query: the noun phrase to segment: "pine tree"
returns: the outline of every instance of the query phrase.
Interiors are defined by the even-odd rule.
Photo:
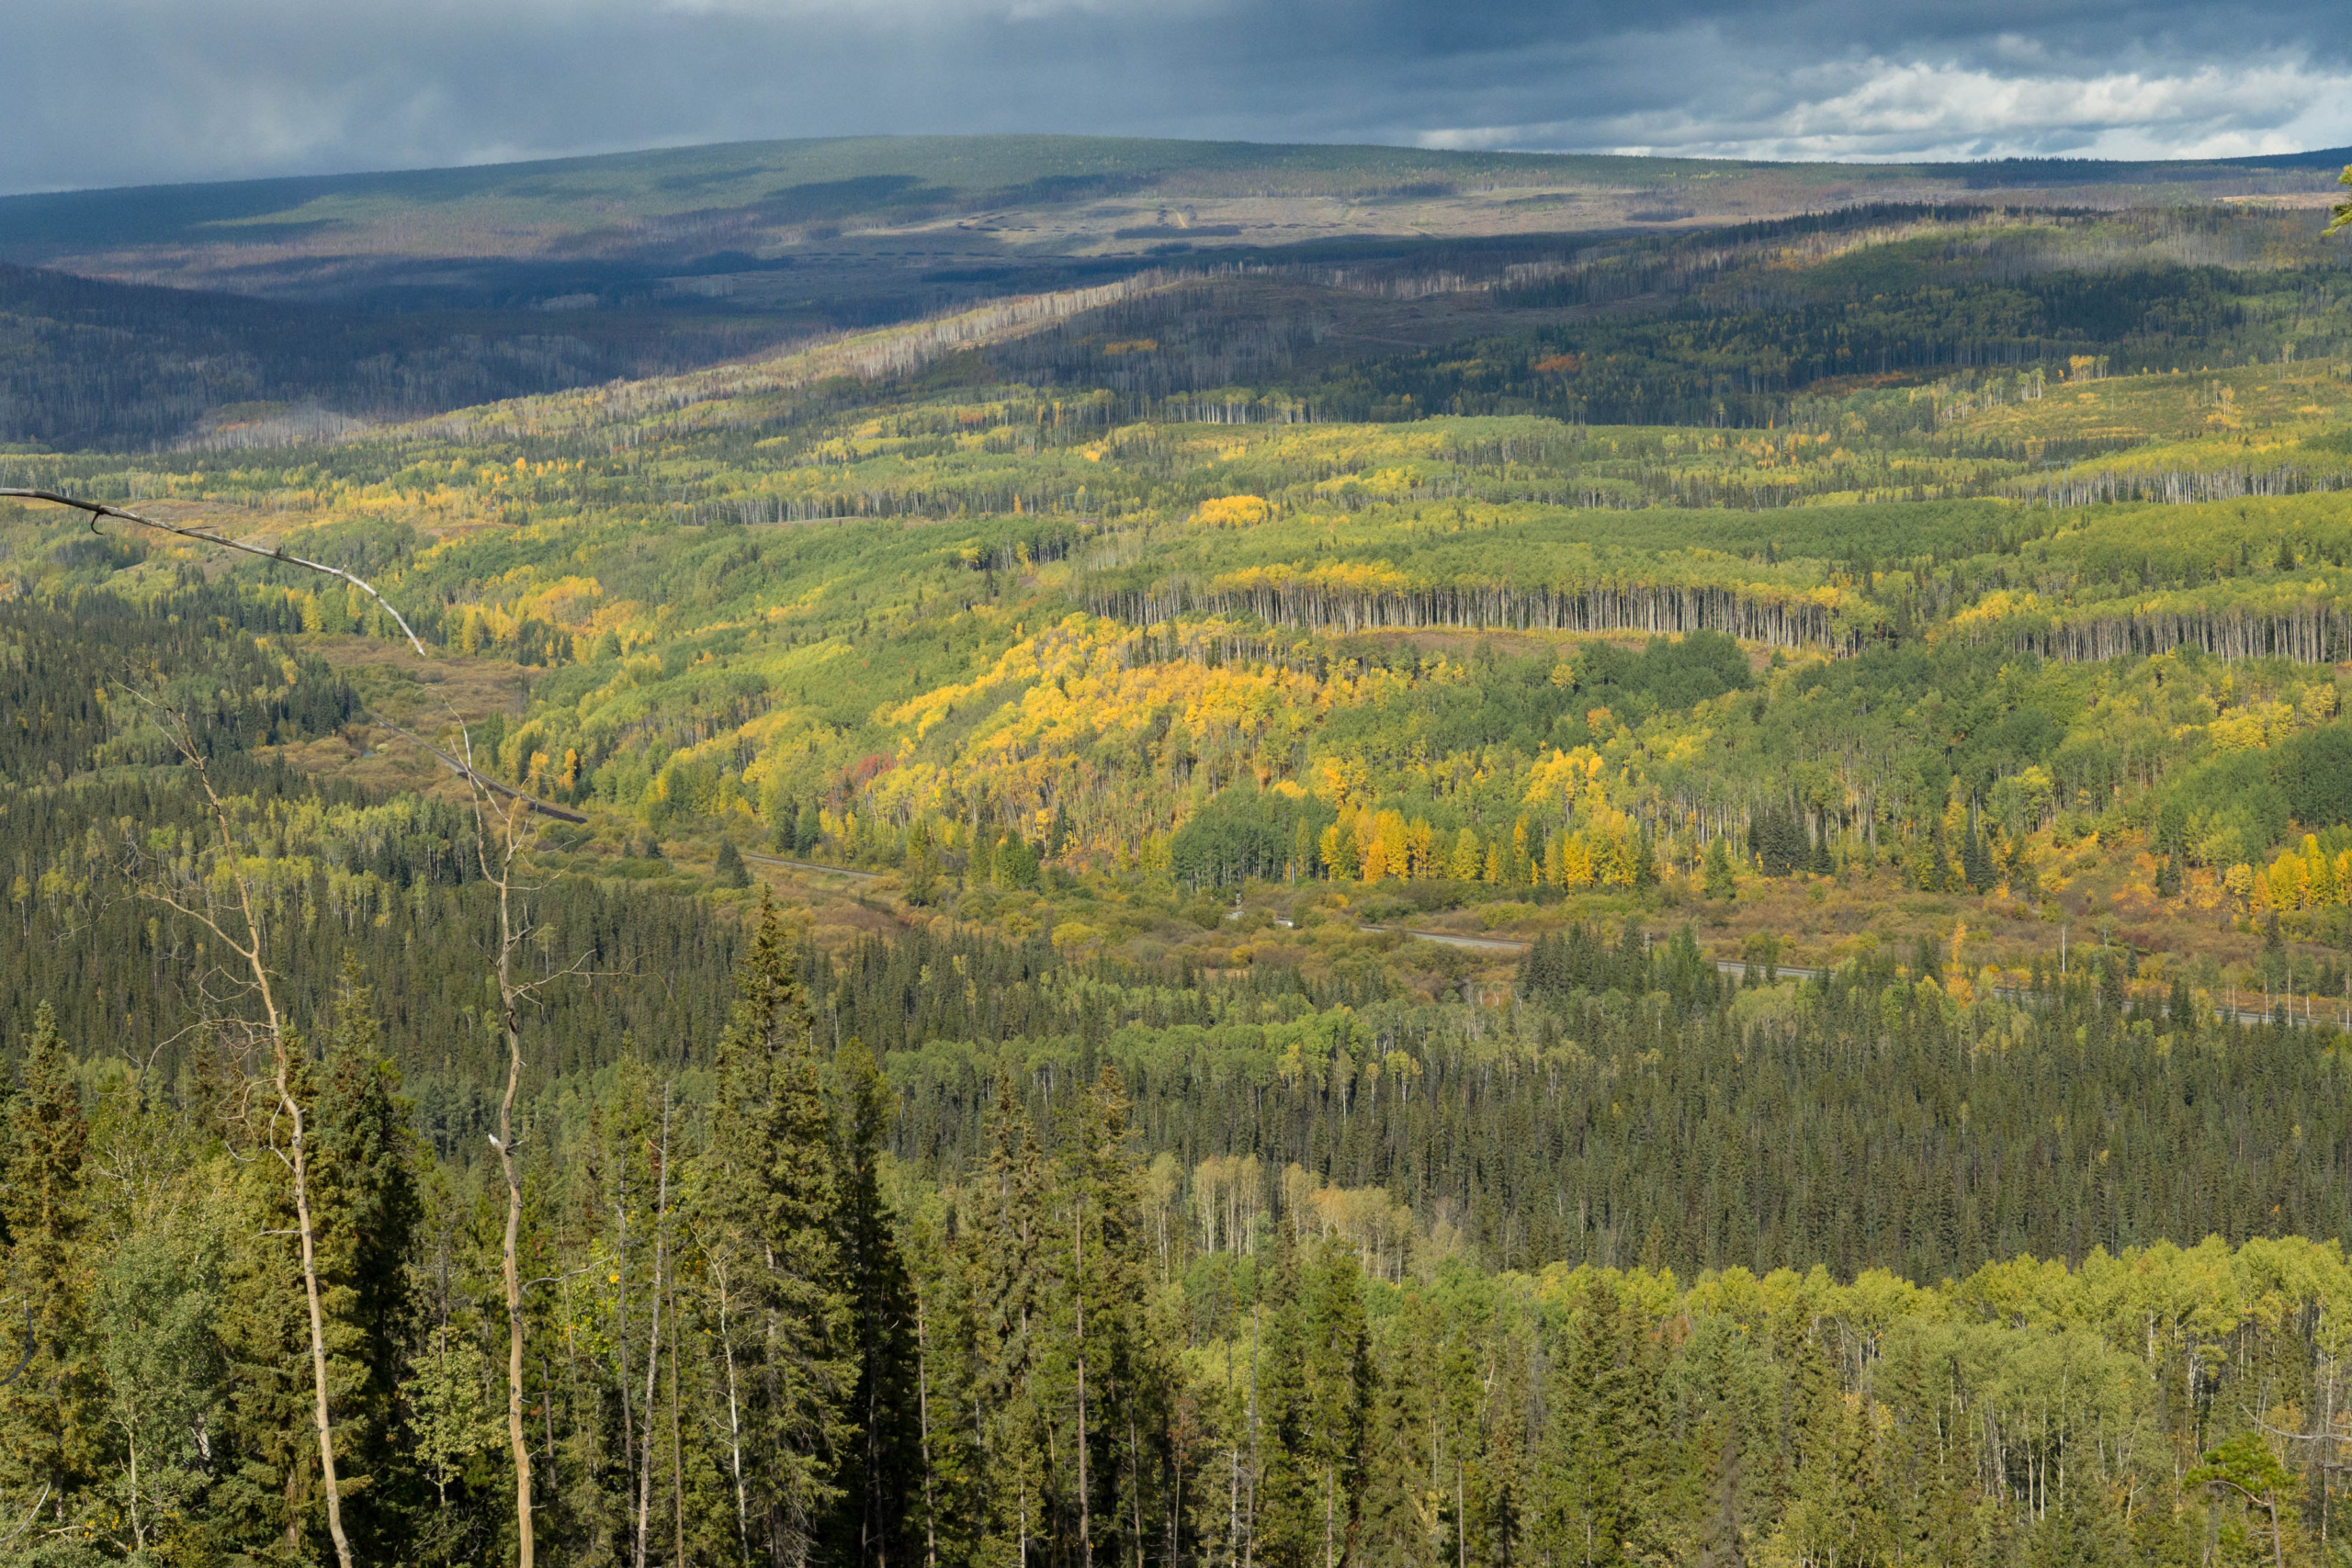
[[[717,852],[714,869],[714,881],[722,889],[737,890],[747,888],[751,884],[751,876],[741,854],[730,840],[722,839]]]
[[[834,1477],[854,1429],[848,1407],[856,1371],[851,1342],[851,1308],[837,1235],[838,1185],[810,1024],[772,905],[763,901],[754,944],[738,976],[741,994],[718,1050],[719,1087],[702,1189],[710,1248],[742,1286],[747,1328],[733,1373],[744,1408],[740,1452],[752,1532],[760,1551],[786,1568],[808,1562],[820,1543],[825,1517],[840,1498]]]
[[[96,1373],[84,1313],[90,1284],[81,1245],[86,1219],[83,1168],[89,1132],[53,1013],[46,1001],[38,1008],[16,1091],[7,1103],[5,1146],[0,1146],[0,1239],[6,1242],[4,1303],[0,1303],[0,1368],[17,1372],[0,1394],[0,1500],[8,1505],[10,1523],[36,1515],[55,1524],[69,1517],[95,1458]]]

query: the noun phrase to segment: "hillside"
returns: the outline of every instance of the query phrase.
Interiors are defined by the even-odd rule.
[[[360,576],[403,616],[319,569],[25,501],[0,505],[0,1040],[17,1088],[0,1119],[0,1253],[28,1309],[24,1384],[0,1383],[0,1495],[85,1561],[325,1561],[331,1521],[366,1562],[507,1561],[526,1503],[550,1562],[2328,1562],[2347,1427],[2352,1149],[2352,271],[2310,210],[2202,197],[2317,190],[2308,164],[1847,170],[1042,141],[803,144],[27,205],[50,262],[175,254],[215,282],[219,224],[269,231],[254,294],[336,251],[363,282],[427,205],[439,239],[521,266],[673,266],[731,210],[746,244],[967,243],[1019,261],[891,306],[761,260],[811,292],[582,305],[561,349],[471,304],[403,316],[356,290],[300,301],[10,273],[50,357],[15,360],[12,415],[62,433],[0,452],[0,488],[54,490]],[[1577,220],[1509,206],[1547,180],[1692,209]],[[1355,213],[1278,250],[1238,215],[1250,202]],[[1361,241],[1396,204],[1453,227]],[[1034,248],[984,215],[1069,216]]]
[[[1072,875],[1170,874],[1187,888],[1262,876],[1276,889],[1399,881],[1385,905],[1527,938],[1592,899],[1613,915],[1642,900],[1703,912],[1724,954],[1767,926],[1808,963],[1965,923],[1971,959],[2025,973],[2052,925],[2075,921],[2211,985],[2254,963],[2267,902],[2249,881],[2280,844],[2336,819],[2289,777],[2249,798],[2238,775],[2273,749],[2331,745],[2348,547],[2337,265],[2268,254],[2274,220],[2240,217],[2187,239],[2273,265],[2180,266],[2177,233],[2007,224],[1965,215],[1797,252],[1766,233],[1750,265],[1838,312],[1823,370],[1906,342],[1913,384],[1863,389],[1790,367],[1791,309],[1758,315],[1748,345],[1691,343],[1676,314],[1545,313],[1508,295],[1678,265],[1679,251],[1599,255],[1550,281],[1468,291],[1521,334],[1396,358],[1292,356],[1288,384],[1124,391],[1248,319],[1255,283],[1145,277],[1105,294],[718,372],[512,403],[355,441],[176,471],[104,458],[26,460],[43,483],[183,509],[370,568],[450,653],[515,660],[533,694],[498,753],[514,781],[597,813],[608,850],[645,832],[812,853],[892,873],[890,886],[1086,947],[1119,939],[1082,888],[1001,901],[988,863],[1000,844],[1027,841]],[[1732,370],[1762,430],[1598,423],[1618,377],[1718,385],[1741,354],[1782,368]],[[1512,412],[1348,424],[1329,405],[1433,371]],[[1729,904],[1704,890],[1715,845],[1768,876]],[[290,581],[307,626],[366,634],[371,623]],[[1718,240],[1698,302],[1752,290]],[[1694,665],[1647,636],[1705,631],[1737,639]],[[2288,908],[2287,934],[2333,940],[2326,910]],[[112,581],[126,589],[186,570],[162,554]],[[2136,269],[2091,293],[2069,259]],[[1781,878],[1831,872],[1791,908]],[[1947,311],[1923,345],[1915,299]],[[2154,374],[2115,373],[2153,357],[2198,361]],[[1971,286],[2010,321],[1958,308]]]
[[[2185,219],[2166,239],[2184,260],[2242,265],[2236,245],[2193,243],[2233,210],[2271,219],[2272,245],[2309,245],[2308,210],[2324,206],[2339,154],[2182,164],[2024,163],[1960,165],[1811,165],[1049,137],[864,139],[729,145],[514,165],[0,197],[0,442],[64,449],[205,448],[450,410],[486,400],[677,370],[1011,297],[1108,282],[1158,267],[1288,276],[1307,287],[1292,313],[1363,317],[1366,292],[1395,304],[1360,323],[1369,341],[1438,345],[1495,324],[1453,317],[1488,284],[1513,283],[1539,315],[1562,304],[1669,307],[1703,281],[1705,266],[1622,265],[1600,288],[1559,279],[1591,271],[1589,252],[1671,248],[1674,238],[1761,223],[1849,231],[1939,209],[2075,214],[2163,209]],[[1250,366],[1238,378],[1257,380],[1283,367]]]

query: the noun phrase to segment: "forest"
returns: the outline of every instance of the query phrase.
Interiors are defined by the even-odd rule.
[[[251,298],[19,267],[0,497],[0,1555],[30,1564],[781,1564],[797,1568],[2333,1564],[2349,1560],[2352,1275],[2352,398],[2343,243],[2295,207],[2085,191],[2087,172],[2001,169],[1785,211],[1756,193],[1819,186],[1818,169],[1116,143],[1063,149],[1003,138],[932,177],[929,145],[824,144],[500,170],[29,205],[44,262],[204,250],[247,219],[368,254],[417,212],[469,235],[615,203],[638,233],[447,280],[448,297]],[[758,245],[851,244],[1018,210],[1100,223],[982,277],[980,242],[837,288],[805,253],[702,256],[715,220],[645,172],[695,175]],[[1745,193],[1739,216],[1479,228],[1544,180],[1604,185],[1622,204],[1683,202],[1703,175]],[[1239,204],[1339,197],[1463,217],[1434,237],[1260,239]],[[612,294],[542,363],[536,296],[601,269]],[[707,280],[801,283],[790,311]]]

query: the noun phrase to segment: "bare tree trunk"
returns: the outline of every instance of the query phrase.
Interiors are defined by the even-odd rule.
[[[628,1358],[627,1303],[628,1299],[626,1157],[617,1163],[618,1168],[616,1204],[616,1329],[614,1339],[616,1360],[616,1387],[622,1417],[624,1483],[639,1456],[633,1420],[633,1407]]]
[[[570,964],[557,975],[525,983],[515,978],[514,958],[526,932],[514,910],[515,862],[528,840],[524,822],[532,802],[512,793],[498,813],[498,847],[493,857],[489,828],[492,791],[503,788],[478,773],[468,727],[458,721],[463,757],[457,770],[469,783],[475,816],[477,856],[484,879],[498,890],[499,944],[495,976],[501,998],[501,1021],[508,1054],[506,1079],[501,1100],[496,1145],[508,1193],[502,1254],[502,1278],[508,1322],[507,1429],[514,1468],[518,1568],[535,1568],[535,1540],[532,1469],[524,1416],[523,1373],[526,1329],[522,1306],[524,1286],[520,1278],[519,1238],[524,1202],[513,1115],[523,1066],[520,1032],[522,1006],[553,979],[575,972]]]
[[[671,1314],[673,1325],[672,1348],[669,1364],[670,1400],[671,1404],[670,1430],[672,1454],[674,1541],[673,1568],[685,1568],[687,1561],[684,1530],[684,1480],[678,1359],[675,1325],[677,1314],[673,1282],[672,1288]]]
[[[738,1507],[739,1550],[749,1556],[747,1492],[743,1471],[741,1405],[732,1342],[728,1280],[723,1271],[714,1269],[720,1314],[720,1336],[727,1379],[730,1470],[734,1483]]]
[[[290,1172],[304,1286],[314,1393],[313,1413],[329,1529],[340,1568],[353,1568],[354,1559],[342,1518],[341,1495],[334,1447],[322,1306],[310,1197],[306,1114],[292,1089],[292,1068],[285,1024],[264,955],[263,936],[248,880],[242,870],[225,809],[211,784],[201,755],[183,717],[174,739],[185,760],[192,766],[207,795],[220,838],[224,860],[235,885],[246,941],[236,942],[209,913],[178,906],[202,921],[220,942],[245,962],[262,1002],[273,1061],[273,1082],[279,1111],[288,1119],[292,1133],[287,1148],[275,1151]]]
[[[535,1568],[535,1547],[531,1464],[524,1422],[523,1371],[526,1335],[518,1258],[523,1197],[512,1117],[522,1068],[518,999],[512,969],[516,935],[512,915],[511,870],[515,837],[512,818],[505,819],[505,843],[495,882],[499,895],[500,949],[497,975],[502,1001],[502,1021],[508,1049],[508,1068],[500,1108],[498,1145],[508,1197],[502,1251],[503,1285],[508,1323],[507,1428],[514,1468],[518,1568]],[[481,797],[476,792],[478,848],[488,872],[486,846],[481,841]]]
[[[653,1413],[659,1364],[662,1296],[665,1285],[667,1181],[669,1171],[669,1132],[671,1118],[671,1087],[665,1082],[662,1137],[658,1154],[655,1256],[646,1370],[645,1419],[646,1436],[642,1452],[636,1525],[636,1568],[645,1568],[648,1559],[648,1542],[653,1465]]]

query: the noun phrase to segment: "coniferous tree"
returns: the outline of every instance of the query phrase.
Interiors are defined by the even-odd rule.
[[[325,1533],[324,1501],[312,1416],[314,1376],[289,1166],[266,1146],[242,1163],[236,1226],[241,1238],[226,1271],[220,1326],[230,1392],[229,1470],[218,1489],[227,1538],[247,1551],[308,1561]],[[323,1272],[321,1304],[331,1396],[365,1380],[347,1354],[360,1337],[331,1312]],[[316,1118],[317,1074],[302,1036],[289,1026],[285,1032],[287,1097]],[[312,1222],[322,1234],[331,1222],[314,1188]],[[347,1292],[338,1301],[346,1310],[352,1302]],[[262,1129],[265,1144],[276,1128]]]
[[[835,1057],[842,1095],[839,1233],[857,1364],[850,1414],[858,1426],[857,1441],[844,1451],[837,1483],[842,1492],[833,1550],[836,1561],[876,1568],[910,1561],[921,1553],[922,1440],[914,1284],[899,1251],[895,1218],[882,1191],[880,1168],[894,1107],[883,1072],[861,1042],[852,1039]]]
[[[741,1282],[747,1332],[728,1353],[743,1410],[741,1458],[752,1545],[760,1554],[789,1568],[809,1562],[840,1493],[834,1477],[854,1428],[849,1405],[857,1370],[851,1339],[851,1310],[836,1227],[839,1200],[831,1137],[808,1016],[772,905],[763,903],[753,947],[740,974],[741,996],[719,1049],[719,1086],[702,1195],[707,1210],[707,1248],[723,1254],[722,1268]]]
[[[1077,1344],[1087,1377],[1082,1410],[1089,1445],[1080,1555],[1115,1562],[1147,1551],[1157,1537],[1146,1517],[1145,1499],[1159,1471],[1159,1444],[1145,1440],[1164,1431],[1170,1415],[1171,1371],[1159,1349],[1148,1300],[1154,1268],[1144,1218],[1138,1166],[1130,1144],[1129,1108],[1118,1073],[1107,1065],[1086,1086],[1076,1110],[1077,1126],[1060,1169],[1060,1198],[1067,1210],[1071,1241],[1067,1279],[1073,1330],[1082,1316],[1086,1334]]]
[[[1704,859],[1704,893],[1708,898],[1720,898],[1728,903],[1736,898],[1736,886],[1732,864],[1724,839],[1718,838],[1710,841]]]
[[[416,1308],[409,1277],[422,1207],[415,1177],[410,1109],[398,1093],[398,1077],[383,1055],[372,995],[355,962],[346,957],[329,1029],[314,1123],[317,1151],[311,1165],[322,1303],[334,1328],[329,1337],[338,1467],[354,1503],[345,1525],[364,1556],[379,1559],[399,1556],[403,1531],[402,1510],[422,1501],[401,1494],[416,1479],[395,1428],[394,1399]]]
[[[1261,1371],[1256,1382],[1258,1416],[1264,1427],[1261,1469],[1255,1497],[1255,1543],[1258,1556],[1272,1568],[1308,1568],[1320,1539],[1319,1464],[1310,1447],[1313,1436],[1308,1365],[1309,1348],[1293,1224],[1286,1220],[1276,1226],[1264,1303]]]
[[[1707,1482],[1695,1568],[1744,1568],[1747,1559],[1740,1512],[1741,1476],[1740,1438],[1736,1405],[1726,1403],[1714,1419],[1710,1438],[1715,1461]]]
[[[1001,1076],[989,1128],[990,1146],[966,1234],[970,1258],[967,1277],[974,1314],[971,1413],[984,1491],[982,1559],[1020,1562],[1047,1535],[1048,1414],[1038,1385],[1047,1359],[1050,1303],[1044,1216],[1047,1180],[1034,1129],[1014,1094],[1010,1076]]]
[[[1554,1357],[1553,1378],[1546,1403],[1551,1416],[1539,1461],[1539,1541],[1556,1562],[1594,1568],[1623,1562],[1640,1515],[1639,1454],[1635,1443],[1638,1403],[1645,1393],[1634,1385],[1637,1371],[1626,1364],[1627,1311],[1612,1283],[1597,1272],[1589,1275],[1575,1299],[1575,1314]]]
[[[72,1517],[74,1495],[88,1477],[96,1456],[96,1377],[85,1314],[89,1280],[81,1245],[86,1219],[84,1167],[89,1132],[53,1014],[45,1002],[38,1009],[15,1092],[7,1102],[4,1146],[0,1146],[0,1239],[6,1246],[0,1345],[24,1348],[0,1356],[0,1363],[16,1374],[0,1393],[0,1497],[11,1509],[10,1525],[30,1515],[58,1526]]]
[[[1303,1261],[1286,1236],[1277,1247],[1261,1400],[1271,1444],[1259,1536],[1268,1562],[1285,1568],[1349,1562],[1363,1510],[1374,1382],[1358,1266],[1352,1251],[1332,1241],[1322,1243]]]

